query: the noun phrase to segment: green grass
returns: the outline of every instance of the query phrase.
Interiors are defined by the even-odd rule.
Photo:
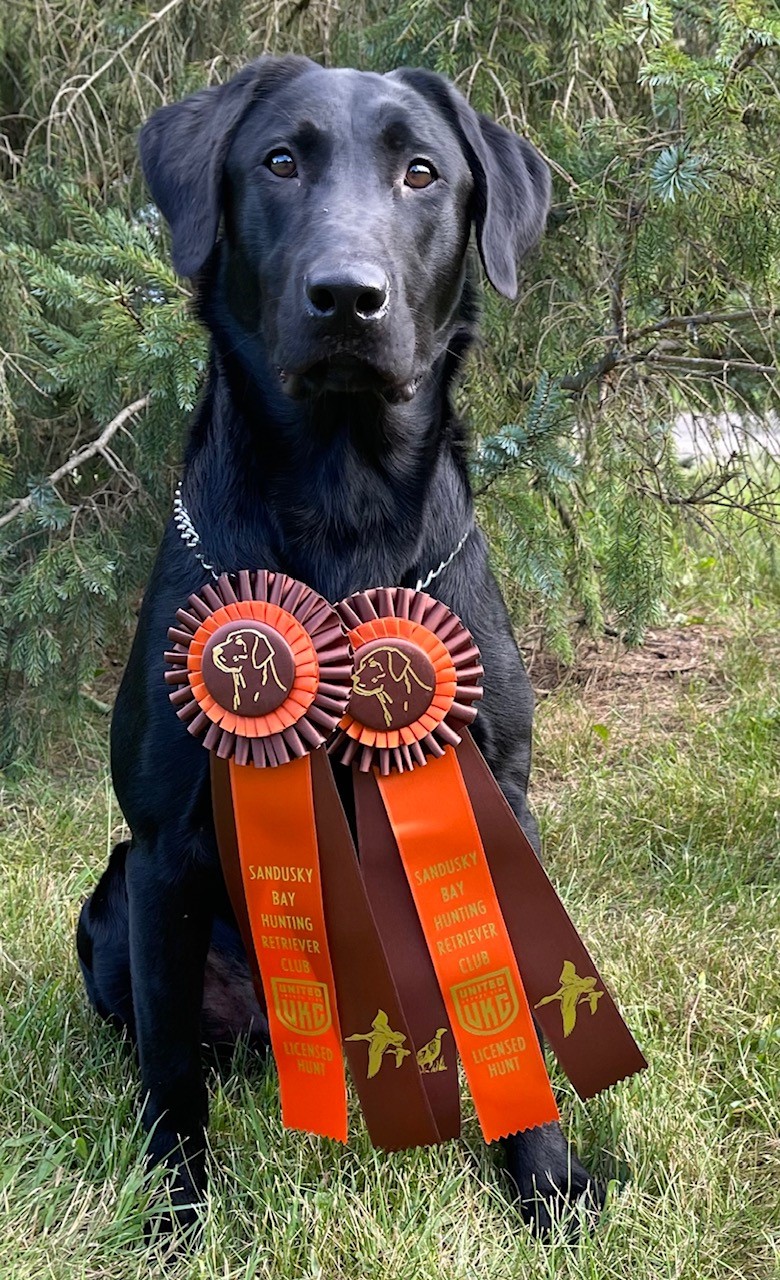
[[[780,706],[777,689],[778,651],[770,638],[739,624],[721,647],[717,666],[684,685],[669,681],[637,690],[563,687],[539,703],[534,798],[545,833],[549,868],[651,1063],[649,1072],[584,1105],[559,1076],[564,1123],[587,1164],[611,1183],[608,1209],[595,1233],[572,1245],[559,1236],[544,1244],[532,1239],[506,1198],[505,1179],[480,1139],[468,1099],[464,1140],[447,1148],[386,1156],[372,1152],[356,1115],[348,1149],[281,1130],[274,1073],[241,1048],[229,1069],[211,1070],[213,1174],[201,1243],[169,1263],[170,1277],[366,1280],[466,1280],[530,1277],[593,1280],[768,1280],[778,1269],[780,1156],[780,983],[776,972],[780,897],[777,869]],[[19,1280],[162,1276],[163,1253],[144,1245],[143,1220],[160,1181],[144,1175],[135,1065],[126,1047],[90,1013],[77,975],[73,936],[78,904],[93,883],[121,826],[108,784],[103,747],[92,745],[70,764],[67,751],[5,786],[0,834],[3,1005],[0,1028],[0,1277]]]

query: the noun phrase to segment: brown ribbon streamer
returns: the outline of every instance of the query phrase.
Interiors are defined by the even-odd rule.
[[[219,854],[228,893],[247,958],[257,999],[262,1010],[266,1012],[265,996],[252,935],[241,873],[228,761],[217,756],[215,752],[209,752],[213,816]]]
[[[315,811],[317,823],[326,925],[333,963],[338,1005],[346,1056],[373,1144],[389,1151],[436,1143],[444,1139],[437,1126],[414,1052],[417,1045],[406,1019],[367,896],[351,835],[325,752],[316,750],[311,756]],[[382,1052],[376,1074],[369,1076],[372,1046],[369,1036],[376,1037],[374,1022],[381,1010],[388,1026],[398,1038]]]
[[[532,1010],[562,1067],[580,1097],[587,1099],[626,1077],[646,1068],[647,1064],[548,877],[469,732],[464,730],[456,752],[484,845],[489,866]]]
[[[354,767],[352,772],[355,800],[360,864],[368,897],[377,921],[416,1051],[424,1054],[440,1028],[445,1029],[438,1056],[430,1065],[444,1062],[444,1067],[433,1070],[422,1068],[422,1079],[435,1120],[440,1142],[460,1135],[460,1108],[457,1049],[439,985],[386,811],[373,776]]]

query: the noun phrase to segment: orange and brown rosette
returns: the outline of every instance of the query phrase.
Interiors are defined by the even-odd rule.
[[[322,745],[339,722],[351,693],[352,657],[349,642],[331,604],[304,584],[283,574],[262,570],[221,576],[214,588],[206,584],[176,615],[178,625],[169,629],[168,637],[174,646],[166,653],[166,681],[175,687],[169,697],[191,734],[203,737],[204,745],[223,759],[234,757],[238,765],[276,766],[302,756]]]
[[[330,751],[344,763],[354,762],[362,773],[376,765],[385,777],[393,770],[403,772],[426,762],[427,755],[442,757],[445,747],[457,745],[462,740],[458,731],[475,719],[477,702],[482,696],[482,667],[476,643],[461,621],[445,605],[426,594],[405,588],[377,588],[349,597],[336,606],[355,652],[350,699]]]
[[[355,653],[351,696],[330,751],[351,766],[361,871],[393,973],[440,1136],[459,1132],[456,1049],[487,1141],[557,1120],[557,1109],[534,1027],[535,1015],[580,1095],[585,1097],[644,1067],[644,1060],[546,874],[468,730],[482,695],[482,665],[473,637],[448,607],[425,594],[399,588],[372,590],[352,596],[337,607]]]
[[[352,650],[334,607],[304,584],[279,573],[242,571],[192,595],[170,630],[167,679],[178,715],[209,749],[214,828],[227,887],[268,1024],[278,1070],[283,1124],[288,1127],[346,1142],[348,1127],[345,1061],[349,1064],[374,1143],[391,1150],[440,1140],[417,1060],[405,1043],[410,1039],[393,979],[369,905],[355,850],[323,745],[345,712],[352,688]],[[384,1071],[366,1069],[367,1048],[381,1059],[386,1048],[395,1050]]]

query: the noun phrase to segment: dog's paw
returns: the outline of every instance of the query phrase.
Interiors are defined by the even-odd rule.
[[[200,1233],[203,1224],[200,1204],[182,1190],[172,1187],[155,1199],[149,1207],[144,1226],[144,1235],[147,1245],[157,1245],[165,1241],[168,1246],[176,1250],[181,1246],[189,1245]]]
[[[523,1132],[504,1140],[508,1174],[512,1180],[521,1214],[536,1235],[546,1236],[557,1222],[563,1225],[569,1234],[577,1234],[584,1222],[594,1223],[604,1206],[606,1194],[605,1187],[590,1175],[564,1137],[558,1125],[554,1124]]]
[[[584,1226],[593,1227],[605,1204],[606,1188],[590,1175],[577,1158],[573,1157],[570,1171],[561,1177],[547,1172],[530,1178],[522,1189],[518,1188],[518,1203],[524,1220],[536,1235],[543,1237],[548,1235],[555,1224],[561,1224],[568,1236],[576,1236]]]
[[[147,1240],[153,1241],[172,1234],[189,1234],[197,1230],[201,1223],[201,1209],[205,1195],[207,1178],[206,1165],[205,1137],[181,1139],[178,1135],[157,1129],[149,1146],[148,1159],[151,1167],[164,1166],[164,1176],[156,1189],[149,1207],[146,1229]]]

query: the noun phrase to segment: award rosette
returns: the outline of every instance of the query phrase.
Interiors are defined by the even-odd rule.
[[[587,951],[467,728],[482,693],[482,666],[472,635],[446,606],[422,592],[378,588],[348,598],[337,607],[355,653],[351,695],[330,750],[335,758],[352,765],[361,867],[410,1031],[439,1136],[454,1136],[459,1130],[455,1049],[460,1056],[484,1136],[489,1141],[559,1118],[533,1022],[534,1014],[580,1096],[587,1097],[646,1065]],[[431,1022],[440,1022],[431,1038]]]
[[[351,646],[334,607],[305,585],[280,573],[243,571],[193,595],[168,634],[173,646],[166,654],[170,698],[187,727],[210,751],[215,825],[226,881],[261,999],[266,1009],[278,1072],[284,1125],[345,1141],[347,1136],[346,1054],[373,1142],[390,1150],[440,1140],[417,1060],[407,1047],[410,1035],[363,884],[352,841],[323,745],[343,716],[352,690],[353,666]]]

